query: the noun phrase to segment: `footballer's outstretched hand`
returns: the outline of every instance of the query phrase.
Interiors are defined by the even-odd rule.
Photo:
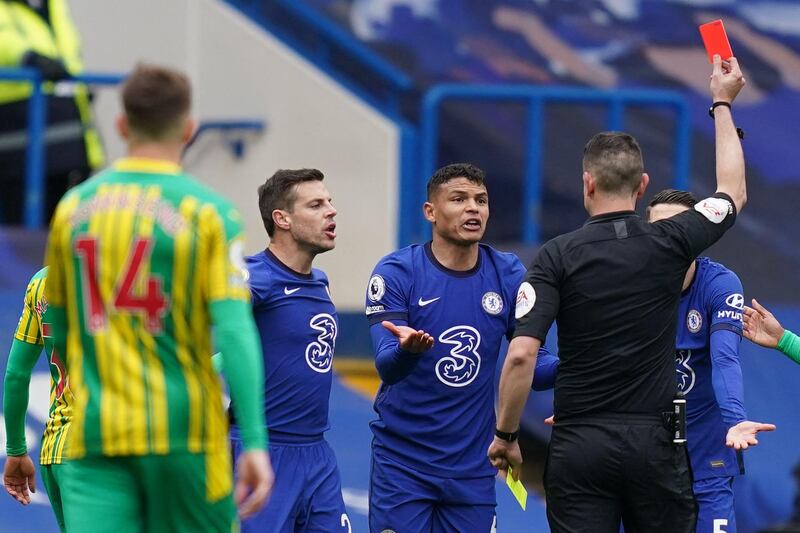
[[[267,452],[263,450],[250,450],[245,452],[240,456],[237,466],[238,479],[234,491],[234,497],[240,518],[246,518],[261,509],[269,497],[274,481],[274,475]]]
[[[773,424],[754,422],[746,420],[737,424],[729,429],[726,438],[726,445],[737,450],[741,450],[746,449],[750,446],[754,446],[759,443],[755,436],[762,431],[774,431],[777,427]]]
[[[27,453],[21,456],[8,456],[4,466],[3,479],[6,492],[23,505],[27,505],[31,503],[31,498],[30,493],[36,493],[35,480],[35,466]]]
[[[422,330],[416,330],[407,326],[398,326],[388,321],[383,321],[382,326],[392,333],[398,340],[401,349],[407,352],[418,354],[426,351],[432,348],[434,343],[433,337],[429,334]]]
[[[756,299],[752,300],[753,307],[745,306],[743,317],[743,335],[749,340],[761,346],[769,348],[776,348],[780,340],[784,333],[784,329],[772,313],[760,304]]]

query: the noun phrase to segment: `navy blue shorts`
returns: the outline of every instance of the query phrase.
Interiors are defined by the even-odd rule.
[[[270,443],[269,452],[275,476],[275,482],[268,502],[258,513],[241,522],[241,533],[269,532],[280,533],[311,532],[327,533],[336,532],[350,533],[351,529],[342,496],[340,477],[334,452],[325,440],[312,443],[296,444],[284,444]],[[235,466],[243,448],[242,441],[232,436],[231,441]]]
[[[427,473],[420,472],[373,453],[371,471],[369,523],[371,533],[395,532],[400,533],[410,532],[429,533],[490,533],[496,530],[495,476],[460,479],[446,478]]]

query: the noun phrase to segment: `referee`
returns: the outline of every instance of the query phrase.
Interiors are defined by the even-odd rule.
[[[710,85],[716,134],[717,192],[690,210],[650,225],[634,213],[635,203],[644,193],[650,178],[644,173],[640,147],[631,135],[615,132],[599,133],[584,148],[583,167],[584,204],[591,217],[582,228],[549,241],[540,250],[518,292],[516,307],[517,326],[501,375],[496,436],[488,451],[495,467],[517,466],[523,461],[516,440],[520,417],[532,380],[537,353],[554,319],[558,324],[560,366],[555,386],[555,420],[544,477],[549,525],[552,532],[619,532],[621,520],[627,532],[695,532],[696,513],[686,448],[675,444],[669,415],[676,392],[674,348],[678,302],[685,273],[692,261],[730,228],[746,200],[743,152],[729,107],[745,83],[735,57],[726,62],[715,56]]]

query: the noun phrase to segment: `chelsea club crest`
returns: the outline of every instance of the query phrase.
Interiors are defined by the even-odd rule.
[[[501,313],[504,307],[502,299],[500,295],[494,292],[490,291],[485,293],[482,298],[482,307],[488,314],[493,315],[497,315]]]
[[[702,316],[696,309],[691,309],[687,316],[687,328],[691,333],[695,333],[699,332],[702,327]]]

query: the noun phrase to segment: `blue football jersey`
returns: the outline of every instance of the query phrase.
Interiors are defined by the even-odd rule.
[[[270,440],[279,443],[312,441],[320,438],[329,427],[329,400],[332,381],[332,363],[338,329],[338,318],[330,294],[328,280],[324,272],[314,268],[308,275],[294,271],[279,261],[269,250],[246,258],[252,297],[253,311],[263,350],[265,377],[265,411]]]
[[[496,474],[485,454],[494,434],[494,373],[502,339],[510,336],[515,325],[514,310],[516,292],[526,271],[517,257],[480,244],[477,266],[468,271],[452,271],[435,260],[430,243],[404,248],[381,259],[373,271],[367,290],[366,310],[371,326],[384,320],[404,322],[413,328],[425,330],[435,338],[434,346],[419,357],[410,373],[393,385],[382,383],[373,406],[379,417],[370,424],[374,435],[373,446],[382,456],[412,468],[443,477],[465,478]]]
[[[719,330],[726,330],[741,336],[744,300],[741,282],[735,274],[722,265],[702,256],[696,260],[697,270],[691,286],[682,294],[679,306],[678,329],[676,341],[676,364],[679,394],[685,396],[687,403],[688,449],[695,480],[743,474],[743,465],[741,453],[725,446],[728,425],[723,420],[723,409],[718,402],[714,387],[714,378],[728,382],[723,386],[735,391],[742,391],[741,372],[738,363],[738,339],[728,355],[732,369],[715,367],[711,350],[711,334]],[[735,399],[727,406],[741,422],[745,417],[740,397]]]

